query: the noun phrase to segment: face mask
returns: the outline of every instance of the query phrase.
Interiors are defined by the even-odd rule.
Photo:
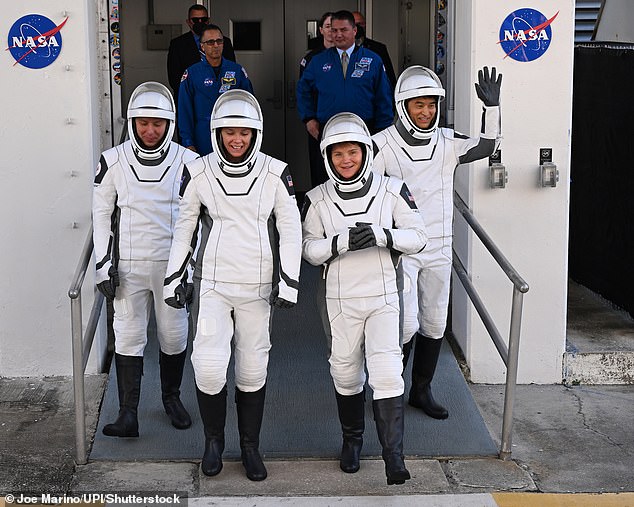
[[[198,36],[200,37],[202,35],[203,31],[206,26],[206,24],[201,22],[195,22],[192,27],[193,32]]]

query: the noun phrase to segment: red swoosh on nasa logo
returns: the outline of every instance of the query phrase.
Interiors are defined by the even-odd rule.
[[[46,37],[46,40],[48,40],[59,32],[68,20],[68,17],[66,17],[61,24],[50,30],[40,35]],[[18,64],[21,60],[35,50],[32,48],[19,58],[13,65],[14,66]],[[6,50],[13,48],[14,47],[7,48]]]
[[[547,27],[552,23],[559,13],[559,11],[557,11],[557,13],[551,18],[547,20],[541,24],[537,26],[532,28],[532,29],[537,31],[538,33]],[[509,51],[504,58],[508,57],[508,56],[520,47],[524,45],[524,42],[520,42],[520,44],[519,44]],[[525,30],[520,30],[520,32],[524,33],[527,31]],[[498,45],[499,44],[504,41],[498,41]]]

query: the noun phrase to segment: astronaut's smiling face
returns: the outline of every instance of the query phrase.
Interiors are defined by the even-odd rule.
[[[360,170],[363,159],[363,151],[360,145],[354,142],[342,142],[334,144],[330,156],[332,165],[334,169],[340,176],[344,180],[350,180],[354,178]]]
[[[164,137],[167,127],[168,120],[160,118],[141,117],[139,118],[135,118],[135,129],[138,137],[147,148],[155,148]]]
[[[228,160],[233,163],[238,163],[243,160],[250,146],[254,134],[250,128],[234,127],[223,127],[221,133],[223,146],[226,151]]]
[[[437,113],[437,97],[429,96],[425,96],[423,97],[416,97],[407,101],[406,106],[407,112],[414,124],[419,128],[425,130],[430,128],[434,121]]]

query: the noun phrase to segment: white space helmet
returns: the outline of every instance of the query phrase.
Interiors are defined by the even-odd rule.
[[[221,161],[224,171],[234,174],[240,174],[249,170],[253,161],[259,152],[262,141],[263,129],[263,118],[260,106],[256,98],[248,91],[237,89],[232,89],[220,95],[213,108],[210,121],[211,139],[213,150]],[[221,137],[221,131],[223,127],[249,128],[255,130],[250,146],[243,161],[237,163],[229,161]]]
[[[361,118],[351,112],[343,112],[337,114],[329,119],[323,130],[320,148],[328,175],[337,189],[343,192],[353,192],[362,188],[367,181],[371,171],[373,155],[372,140],[367,127]],[[363,156],[362,165],[358,173],[351,180],[345,180],[339,175],[331,164],[328,147],[340,142],[356,142],[361,143],[363,150]]]
[[[394,95],[398,117],[401,123],[414,138],[419,139],[429,139],[438,126],[440,114],[438,109],[435,118],[428,129],[421,129],[413,122],[408,113],[406,108],[406,104],[408,100],[415,97],[430,96],[438,97],[438,104],[445,96],[445,92],[442,83],[436,74],[428,68],[418,65],[408,67],[402,72],[397,81]]]
[[[128,103],[127,117],[129,135],[135,154],[142,159],[153,160],[161,158],[167,150],[172,139],[175,127],[175,106],[173,98],[166,86],[157,82],[148,82],[140,84],[133,92]],[[155,147],[149,148],[137,137],[134,119],[142,117],[167,119],[168,123],[164,136]]]

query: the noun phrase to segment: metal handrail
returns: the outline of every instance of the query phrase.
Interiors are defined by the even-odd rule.
[[[87,464],[85,404],[85,390],[84,377],[99,319],[101,315],[104,297],[98,290],[96,293],[85,333],[82,337],[82,310],[81,293],[84,280],[93,252],[93,227],[91,223],[68,293],[71,303],[71,327],[74,401],[75,421],[75,451],[77,464]],[[120,137],[119,144],[123,143],[128,135],[126,121]]]
[[[94,338],[103,303],[104,298],[100,291],[96,293],[86,330],[85,335],[82,335],[82,309],[81,294],[83,282],[92,256],[93,248],[93,230],[91,225],[81,253],[79,262],[69,290],[68,295],[71,300],[71,324],[73,371],[73,380],[75,419],[75,434],[76,460],[77,464],[87,464],[85,405],[85,394],[84,375]]]
[[[462,198],[454,192],[454,205],[506,275],[513,284],[513,292],[508,347],[503,340],[501,335],[476,290],[462,263],[454,250],[453,261],[453,268],[463,285],[492,340],[507,369],[506,376],[503,418],[501,442],[499,457],[505,461],[511,457],[511,446],[513,422],[513,410],[517,377],[521,324],[523,305],[523,294],[529,291],[529,286],[505,257],[477,220]]]

